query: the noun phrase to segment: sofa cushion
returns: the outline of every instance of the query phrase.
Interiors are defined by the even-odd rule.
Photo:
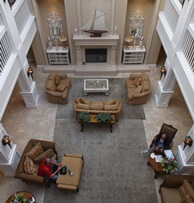
[[[172,188],[167,188],[163,187],[161,188],[161,192],[162,198],[164,203],[176,203],[174,202],[179,203],[181,201],[181,197],[179,193],[178,189]]]
[[[55,91],[56,90],[56,86],[54,82],[54,80],[48,80],[46,85],[46,89],[50,91]]]
[[[93,110],[103,110],[104,106],[103,102],[98,102],[92,101],[90,105],[90,109]]]
[[[104,110],[109,111],[114,111],[118,109],[119,108],[115,105],[104,105]]]
[[[48,77],[48,80],[53,80],[54,82],[55,78],[56,73],[50,73]]]
[[[133,80],[132,84],[136,86],[139,86],[141,83],[141,78],[137,78]]]
[[[104,105],[112,105],[116,104],[116,100],[112,100],[110,101],[106,101],[105,100]]]
[[[87,104],[77,103],[76,107],[79,109],[83,109],[88,110],[90,109],[90,105]]]
[[[183,186],[183,184],[180,188],[179,186],[179,192],[181,196],[182,197],[183,197],[187,194]]]
[[[53,151],[52,149],[49,149],[47,150],[40,155],[34,159],[34,161],[36,164],[40,164],[44,158],[52,158],[50,159],[55,160],[56,159],[56,155]]]
[[[188,181],[186,180],[183,181],[183,186],[186,193],[189,194],[192,199],[193,201],[194,199],[194,191],[192,187]]]
[[[28,151],[25,155],[32,159],[34,162],[34,159],[44,152],[44,151],[39,141],[32,149]]]
[[[149,79],[148,75],[144,72],[143,71],[140,75],[141,79],[144,80],[149,80]]]
[[[142,83],[142,92],[145,92],[149,90],[149,85],[150,85],[148,80],[144,80]]]
[[[59,85],[60,81],[60,76],[56,74],[55,77],[55,84],[58,85]]]
[[[179,203],[194,203],[194,202],[191,198],[189,194],[188,194],[183,197],[182,198],[181,202]]]
[[[134,93],[141,93],[142,91],[142,86],[141,85],[139,86],[135,89]]]
[[[62,92],[65,90],[66,86],[63,84],[58,84],[56,88],[57,91]]]
[[[90,105],[90,101],[82,98],[80,98],[80,103],[85,104],[86,104]]]
[[[32,162],[32,158],[31,160],[30,158],[26,156],[25,158],[24,165],[24,169],[25,173],[29,174],[30,175],[36,175],[37,174],[37,170],[35,165],[33,161]]]

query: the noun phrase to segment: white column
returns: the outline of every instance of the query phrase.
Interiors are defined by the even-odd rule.
[[[35,81],[32,80],[32,78],[27,76],[27,70],[29,66],[29,65],[26,60],[25,66],[21,71],[18,80],[18,82],[21,92],[20,92],[23,98],[27,108],[36,108],[38,104],[39,96],[36,88]]]
[[[82,59],[81,46],[76,46],[76,53],[77,61],[77,65],[82,65]]]
[[[116,46],[111,46],[110,60],[110,64],[116,64]]]
[[[179,166],[179,172],[182,174],[191,174],[194,170],[194,142],[193,145],[190,147],[188,146],[187,145],[183,151],[184,143],[180,144],[182,145],[178,145],[178,150],[176,154],[176,158],[178,162]],[[188,136],[190,136],[194,141],[194,124],[193,124],[190,130],[187,135]]]
[[[10,143],[12,148],[11,149],[9,145],[6,145],[4,146],[1,141],[4,135],[8,135],[7,134],[2,124],[0,122],[0,170],[3,171],[4,175],[7,176],[14,176],[20,159],[20,157],[16,151],[16,144]]]
[[[172,69],[169,64],[168,61],[166,61],[165,66],[167,70],[166,76],[163,75],[161,79],[161,80],[158,81],[158,87],[156,92],[155,97],[156,106],[159,107],[168,107],[168,104],[173,93],[174,93],[173,88],[174,90],[174,86],[176,79]]]

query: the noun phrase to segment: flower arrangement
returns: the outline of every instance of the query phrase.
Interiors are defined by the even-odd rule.
[[[176,158],[172,158],[168,159],[168,157],[165,157],[165,159],[164,157],[160,163],[162,165],[163,169],[164,172],[165,170],[165,172],[170,174],[176,172],[174,171],[178,171],[178,164],[176,160],[174,159]]]
[[[98,122],[100,122],[104,123],[108,122],[108,123],[114,120],[112,117],[112,115],[108,113],[98,113],[95,118]]]
[[[19,194],[14,194],[14,198],[9,202],[11,203],[26,203],[27,201],[28,200],[24,197],[23,193],[17,193]]]
[[[90,114],[87,112],[80,112],[78,115],[78,120],[84,125],[89,123],[90,121]]]

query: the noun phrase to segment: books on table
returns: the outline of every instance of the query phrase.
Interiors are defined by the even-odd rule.
[[[174,159],[174,156],[171,150],[164,150],[164,153],[168,159]]]

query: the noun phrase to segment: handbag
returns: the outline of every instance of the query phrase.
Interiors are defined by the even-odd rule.
[[[65,175],[67,172],[67,167],[65,166],[63,166],[60,171],[60,175],[61,174]]]

